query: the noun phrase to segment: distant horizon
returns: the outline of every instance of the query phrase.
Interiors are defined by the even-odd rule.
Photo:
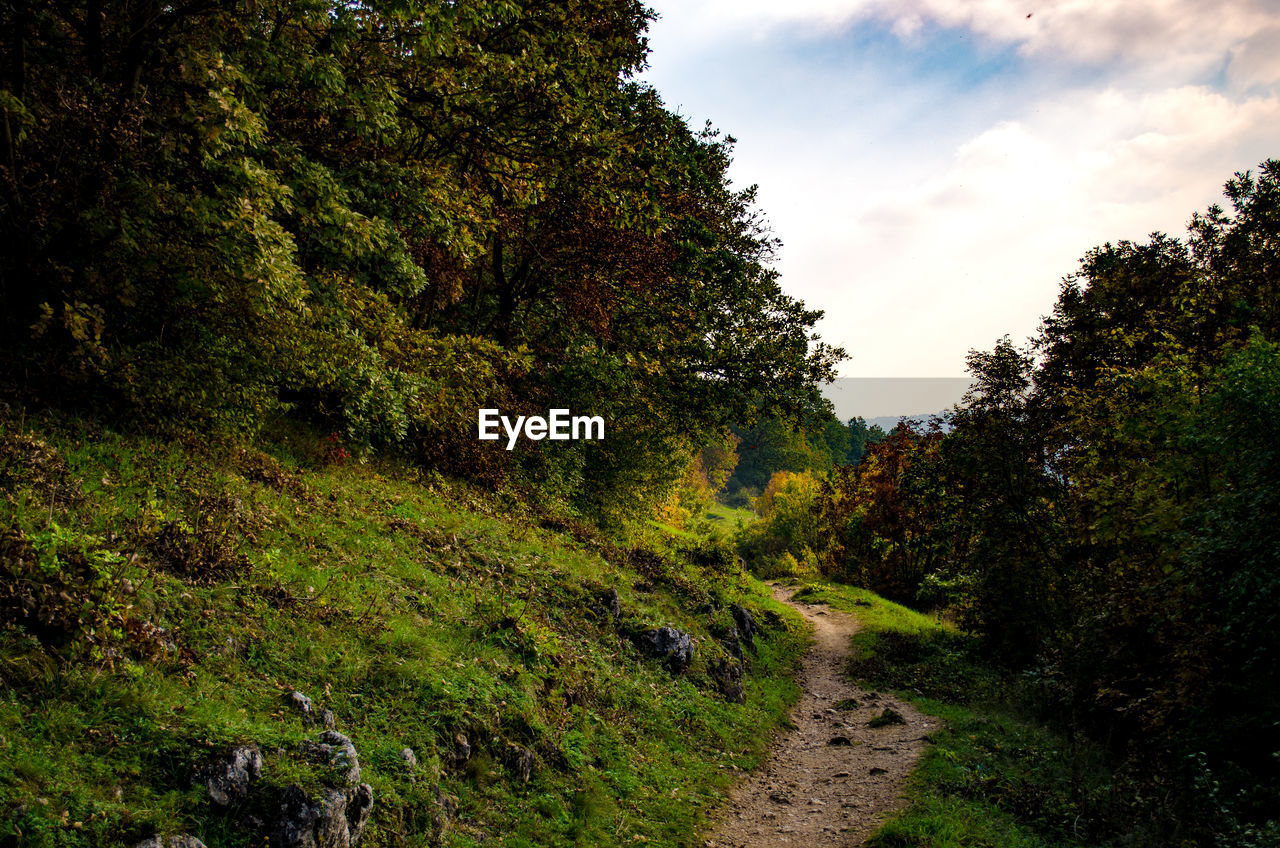
[[[843,421],[857,416],[868,420],[932,415],[947,410],[960,401],[973,382],[970,377],[840,377],[821,387],[822,394],[831,402],[838,418]]]

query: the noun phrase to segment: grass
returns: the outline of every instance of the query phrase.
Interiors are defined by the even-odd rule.
[[[657,532],[657,539],[669,538],[679,544],[699,543],[705,540],[725,540],[756,519],[754,513],[748,509],[729,507],[719,503],[714,503],[706,512],[687,521],[684,528],[674,526],[668,523],[652,520],[648,521],[648,527]]]
[[[880,848],[1078,848],[1126,843],[1115,824],[1125,816],[1115,793],[1117,779],[1101,749],[1080,737],[1069,738],[1035,719],[1028,708],[1022,681],[984,664],[975,642],[938,618],[889,602],[864,589],[812,583],[801,590],[802,596],[847,611],[859,619],[862,628],[854,637],[850,674],[870,688],[893,691],[944,722],[907,784],[908,806],[879,829],[867,844]]]
[[[697,542],[701,537],[697,532],[680,528],[667,523],[654,520],[649,520],[648,525],[663,534],[687,542]]]
[[[705,515],[706,519],[714,524],[718,525],[730,530],[735,530],[753,522],[756,517],[751,509],[730,507],[720,503],[714,503]]]
[[[68,574],[73,562],[94,561],[92,582],[72,585],[73,605],[46,599],[71,641],[16,624],[0,625],[0,844],[65,847],[131,845],[153,833],[193,833],[212,848],[262,844],[238,823],[248,814],[270,815],[276,792],[291,783],[315,789],[323,779],[298,751],[316,733],[284,699],[295,688],[337,716],[338,729],[353,739],[376,803],[362,846],[688,845],[738,772],[753,767],[798,694],[792,676],[806,637],[797,617],[741,570],[699,568],[675,555],[637,556],[568,522],[548,522],[510,495],[480,491],[390,462],[331,464],[320,441],[305,432],[284,433],[267,454],[189,438],[161,439],[112,431],[90,422],[39,416],[22,424],[0,420],[0,528],[12,550],[36,550],[49,575]],[[746,705],[726,703],[707,676],[707,664],[725,654],[710,632],[730,624],[730,602],[792,623],[766,628],[748,665]],[[195,769],[237,743],[255,743],[264,754],[264,774],[244,808],[219,814],[190,778]],[[665,623],[691,632],[697,645],[693,667],[677,676],[637,652],[628,634]],[[537,765],[526,784],[503,758],[512,743],[532,751]],[[625,614],[616,623],[600,611],[598,594],[616,588]],[[474,752],[465,763],[452,758],[457,734],[466,735]],[[413,748],[420,765],[411,774],[398,753]],[[448,816],[440,797],[456,799],[457,813]]]

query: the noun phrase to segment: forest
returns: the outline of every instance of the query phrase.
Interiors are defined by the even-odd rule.
[[[1280,767],[1280,666],[1275,649],[1279,614],[1280,416],[1280,161],[1270,160],[1226,183],[1227,210],[1217,205],[1192,216],[1185,240],[1156,233],[1147,242],[1107,244],[1092,250],[1068,277],[1037,336],[1021,347],[1006,337],[967,357],[974,387],[951,412],[926,424],[904,423],[867,449],[866,457],[824,476],[778,474],[762,521],[746,533],[747,547],[786,566],[802,562],[833,581],[857,585],[919,609],[945,609],[993,662],[1013,671],[1035,711],[1075,732],[1098,738],[1140,772],[1134,797],[1163,798],[1154,811],[1137,802],[1117,815],[1157,816],[1163,844],[1275,844]]]
[[[728,174],[736,140],[710,125],[693,127],[642,81],[651,11],[631,0],[333,3],[322,0],[4,0],[0,11],[0,846],[316,846],[697,844],[739,774],[761,765],[796,699],[807,625],[772,593],[782,583],[866,618],[847,672],[947,719],[906,792],[910,806],[871,838],[873,846],[1276,846],[1280,835],[1280,160],[1232,176],[1222,205],[1192,215],[1186,234],[1096,246],[1067,275],[1036,336],[970,352],[971,392],[940,419],[883,430],[836,417],[820,392],[847,354],[814,332],[822,313],[783,291],[774,260],[779,247],[751,188],[735,188]],[[540,416],[557,407],[605,421],[604,439],[507,443],[477,439],[477,410]],[[978,836],[982,818],[1008,823],[1006,836]]]

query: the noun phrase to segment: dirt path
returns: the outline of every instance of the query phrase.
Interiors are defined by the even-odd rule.
[[[772,848],[776,846],[853,846],[860,845],[891,812],[901,807],[900,787],[927,743],[923,737],[938,725],[937,720],[923,715],[892,696],[862,690],[847,681],[842,673],[849,651],[849,637],[858,628],[855,619],[823,605],[791,600],[792,588],[774,587],[774,597],[796,608],[815,627],[815,644],[804,657],[800,679],[804,692],[791,717],[796,729],[781,734],[775,741],[769,760],[737,787],[727,808],[716,818],[707,848]],[[904,718],[906,722],[872,729],[867,723],[889,706]],[[857,708],[849,708],[846,698],[856,700]]]

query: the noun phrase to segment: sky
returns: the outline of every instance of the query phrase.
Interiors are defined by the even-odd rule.
[[[840,369],[845,377],[962,377],[967,350],[990,348],[1001,335],[1029,339],[1052,306],[1062,281],[1091,247],[1124,239],[1145,240],[1154,230],[1181,236],[1192,213],[1222,200],[1222,186],[1232,174],[1280,156],[1280,0],[650,0],[658,18],[649,29],[650,65],[641,77],[696,128],[706,121],[737,138],[731,176],[738,187],[759,184],[759,204],[783,244],[777,263],[786,292],[827,313],[817,328],[825,341],[843,346],[852,357]]]

